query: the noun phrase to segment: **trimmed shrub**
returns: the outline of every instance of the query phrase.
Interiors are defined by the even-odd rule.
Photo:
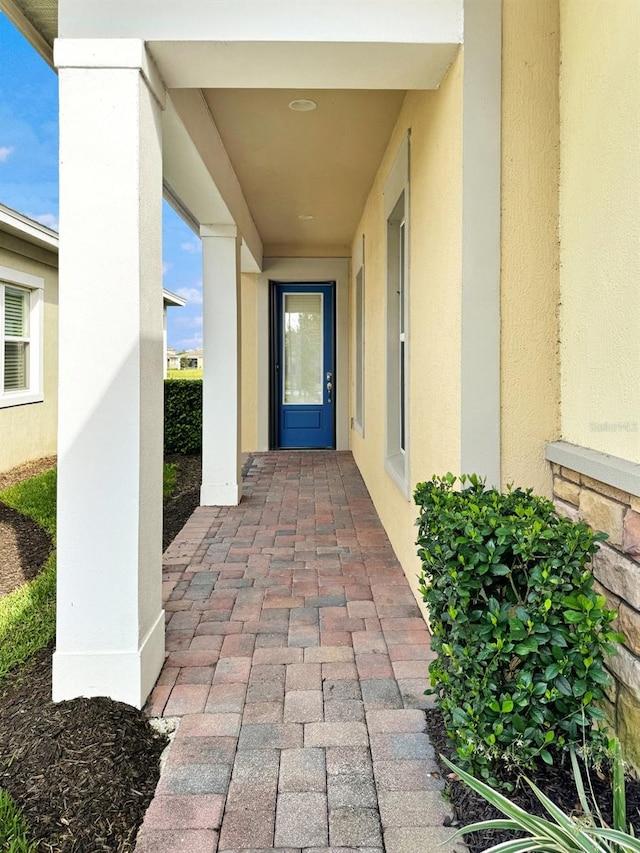
[[[201,452],[202,444],[202,380],[183,380],[164,380],[164,447],[165,453],[177,453],[185,455],[195,454]]]
[[[417,485],[414,496],[420,508],[418,554],[422,560],[421,591],[430,613],[434,650],[439,657],[430,664],[431,692],[437,694],[445,725],[460,761],[473,774],[500,785],[501,765],[526,769],[541,761],[551,764],[556,756],[574,746],[592,759],[605,751],[607,739],[596,723],[605,716],[596,704],[609,680],[603,665],[603,653],[615,653],[614,643],[624,639],[609,628],[616,612],[605,610],[605,598],[596,594],[588,564],[605,534],[592,532],[587,526],[557,515],[551,501],[520,489],[511,489],[505,494],[484,488],[484,482],[474,475],[460,477],[461,491],[455,491],[456,477],[450,474]]]

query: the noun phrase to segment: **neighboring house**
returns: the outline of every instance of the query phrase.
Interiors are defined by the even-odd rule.
[[[194,370],[192,369],[202,370],[204,365],[203,358],[203,351],[202,347],[197,349],[184,351],[179,354],[180,363],[182,369],[187,369]]]
[[[33,459],[56,453],[58,348],[58,233],[0,203],[0,472]]]
[[[58,324],[58,233],[0,203],[0,471],[4,471],[22,463],[56,453],[57,443]],[[184,298],[163,289],[163,329],[166,348],[166,313],[169,306],[185,306]]]
[[[203,504],[233,504],[241,499],[240,451],[305,446],[351,449],[406,574],[416,587],[413,485],[439,471],[477,472],[499,486],[513,482],[559,498],[562,511],[581,515],[611,534],[595,573],[620,611],[629,641],[613,664],[618,680],[610,708],[623,732],[640,726],[640,287],[640,133],[640,4],[631,0],[394,0],[285,3],[280,0],[114,2],[58,0],[59,26],[29,0],[3,0],[24,30],[59,69],[65,310],[61,314],[62,356],[69,365],[87,359],[100,370],[61,377],[60,412],[59,631],[53,678],[56,699],[93,691],[140,705],[164,660],[160,564],[162,391],[151,382],[163,331],[160,311],[147,308],[159,282],[160,200],[163,193],[203,239]],[[117,319],[122,348],[96,331],[105,316]],[[86,573],[86,553],[93,554],[93,573]]]
[[[168,348],[167,341],[167,309],[170,307],[182,307],[186,304],[186,300],[178,295],[164,288],[162,292],[163,300],[163,345],[164,351],[163,360],[164,368],[163,377],[167,379],[167,369],[177,369],[172,366],[172,357],[175,358],[175,350]]]
[[[174,348],[167,348],[166,355],[166,359],[165,376],[167,370],[177,370],[181,369],[180,362],[180,356],[176,352]]]

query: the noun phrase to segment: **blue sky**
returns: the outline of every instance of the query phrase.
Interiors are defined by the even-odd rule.
[[[54,229],[58,230],[58,99],[57,76],[4,15],[0,12],[0,202]],[[164,287],[188,299],[185,308],[170,308],[168,312],[168,344],[179,350],[199,347],[202,342],[202,322],[201,249],[200,240],[164,201],[163,206],[163,267]]]

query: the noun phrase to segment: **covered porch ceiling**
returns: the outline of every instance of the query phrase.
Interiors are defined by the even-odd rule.
[[[205,89],[203,95],[221,137],[263,243],[265,256],[306,255],[344,256],[350,254],[351,241],[369,191],[397,118],[405,93],[400,91],[309,90],[280,89]],[[299,111],[289,107],[301,101],[316,104],[316,109]]]
[[[162,122],[166,197],[196,230],[200,224],[236,224],[243,238],[242,266],[245,271],[259,271],[264,256],[347,256],[364,204],[396,122],[407,90],[438,88],[461,43],[462,0],[400,1],[402,16],[394,2],[375,0],[365,6],[353,0],[295,3],[278,0],[242,4],[221,0],[206,6],[191,0],[141,0],[135,6],[123,0],[1,0],[2,6],[50,63],[53,39],[58,33],[66,42],[81,39],[143,40],[169,96]],[[314,110],[296,112],[288,106],[300,98],[315,102]]]

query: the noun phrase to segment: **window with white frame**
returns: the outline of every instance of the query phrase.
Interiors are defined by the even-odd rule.
[[[0,266],[0,407],[5,407],[43,401],[42,375],[43,325],[43,303],[44,279]]]
[[[386,183],[384,193],[384,206],[386,221],[387,274],[386,303],[387,325],[386,451],[385,468],[407,498],[410,492],[408,459],[409,445],[408,413],[409,409],[409,344],[408,329],[409,221],[409,136],[407,135],[401,145]]]
[[[354,265],[356,269],[355,290],[355,400],[354,425],[360,434],[364,436],[364,357],[365,335],[364,310],[364,291],[365,283],[364,260],[364,236],[354,261]]]

